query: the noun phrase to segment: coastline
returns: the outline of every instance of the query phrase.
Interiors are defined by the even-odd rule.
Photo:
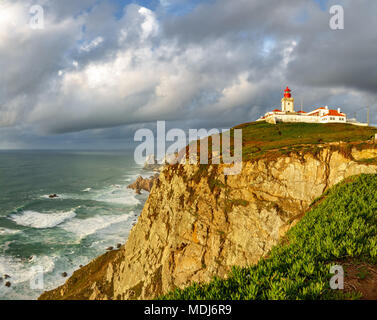
[[[362,145],[361,149],[353,148],[347,154],[344,149],[345,143],[331,143],[322,145],[315,154],[304,148],[299,152],[278,155],[273,151],[274,157],[267,156],[244,162],[241,175],[225,177],[223,173],[224,166],[205,166],[185,165],[165,166],[151,192],[136,225],[132,229],[126,243],[117,251],[100,256],[82,269],[75,272],[65,285],[40,295],[39,300],[69,300],[73,299],[94,300],[116,300],[153,299],[175,288],[183,288],[193,282],[208,282],[215,276],[225,278],[234,265],[242,267],[256,264],[303,216],[313,200],[322,195],[324,191],[350,176],[366,173],[377,173],[377,164],[365,163],[355,159],[375,158],[377,148],[371,143]]]
[[[15,152],[7,151],[2,154],[0,165],[7,169],[3,177],[10,182],[1,186],[0,243],[0,279],[0,298],[6,300],[15,300],[36,299],[45,290],[49,290],[63,284],[80,266],[88,263],[103,253],[110,247],[116,248],[119,243],[124,244],[133,225],[137,220],[147,199],[147,194],[137,195],[126,187],[140,174],[147,174],[142,168],[134,164],[133,154],[127,152],[97,151],[75,151],[41,152],[37,151]],[[31,286],[32,281],[43,271],[44,290]],[[50,194],[58,195],[51,199]]]
[[[86,264],[82,265],[71,273],[71,276],[67,278],[65,282],[60,285],[43,292],[36,300],[43,300],[46,293],[54,291],[58,287],[67,285],[81,288],[80,291],[85,287],[85,283],[81,281],[82,279],[82,274],[90,274],[94,280],[105,276],[102,266],[111,263],[115,262],[121,258],[121,254],[129,238],[126,238],[122,245],[119,244],[109,247],[101,254],[95,257]],[[154,167],[146,167],[140,168],[139,173],[127,188],[131,189],[135,192],[135,196],[148,195],[143,204],[143,208],[135,215],[136,219],[133,223],[129,231],[131,232],[138,220],[143,210],[151,190],[158,179],[159,173],[155,173],[163,166],[159,165]],[[74,297],[74,300],[80,300],[80,294]],[[82,299],[87,299],[87,296],[83,296]],[[143,185],[147,185],[147,187],[143,187]],[[137,184],[138,180],[140,184]],[[47,299],[51,301],[51,298]]]

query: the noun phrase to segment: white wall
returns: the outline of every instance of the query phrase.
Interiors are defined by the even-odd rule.
[[[316,116],[296,115],[292,115],[286,114],[288,115],[271,115],[266,118],[266,121],[270,123],[283,122],[292,122],[313,123],[346,123],[346,118],[344,117],[331,116],[331,118],[335,118],[335,120],[330,120],[330,116],[328,117],[323,117],[323,118]],[[340,118],[342,118],[345,120],[340,120]]]
[[[325,116],[327,117],[322,117],[321,120],[322,123],[345,123],[346,121],[346,117],[332,116]]]

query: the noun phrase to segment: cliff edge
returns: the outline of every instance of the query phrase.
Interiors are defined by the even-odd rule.
[[[63,286],[43,294],[39,299],[152,299],[177,287],[182,288],[193,282],[209,282],[213,276],[226,277],[233,265],[244,266],[252,265],[268,254],[270,250],[288,230],[300,220],[313,201],[329,188],[348,177],[364,173],[377,173],[377,166],[374,161],[377,156],[377,146],[371,142],[327,142],[301,146],[296,148],[264,150],[263,155],[245,160],[240,174],[235,176],[224,176],[223,165],[183,165],[165,166],[153,187],[139,219],[133,228],[125,245],[118,250],[107,253],[75,272]],[[300,142],[306,139],[297,136]],[[272,130],[276,130],[276,126],[271,126]]]

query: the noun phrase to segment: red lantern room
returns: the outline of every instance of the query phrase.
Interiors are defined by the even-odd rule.
[[[287,87],[284,92],[284,97],[287,98],[291,98],[291,91],[288,86]]]

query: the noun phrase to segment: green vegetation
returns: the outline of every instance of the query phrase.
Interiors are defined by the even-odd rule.
[[[333,124],[301,123],[286,123],[270,124],[262,121],[242,124],[235,127],[230,130],[230,151],[233,156],[234,142],[234,129],[242,129],[242,157],[243,161],[255,160],[262,158],[273,159],[281,155],[289,155],[293,152],[297,154],[308,153],[315,155],[319,154],[324,144],[335,142],[345,142],[341,145],[333,146],[333,149],[338,149],[346,156],[350,156],[352,147],[361,150],[367,148],[371,148],[371,142],[377,132],[377,127],[361,127],[349,124],[341,124],[337,123]],[[207,170],[207,165],[201,165],[200,169],[194,177],[195,182],[201,179],[201,174]],[[210,136],[208,143],[209,164],[212,163],[212,136]],[[197,140],[198,160],[200,156],[200,140]],[[189,145],[186,148],[186,158],[189,154]],[[377,163],[377,159],[373,159],[367,163]],[[221,150],[220,159],[225,150]],[[222,141],[222,134],[220,134],[220,141]]]
[[[245,207],[249,205],[249,201],[242,199],[227,199],[226,201],[228,202],[228,206],[230,206],[230,209],[234,207],[235,206],[241,206]]]
[[[274,247],[267,258],[261,259],[257,265],[245,268],[234,267],[227,280],[216,278],[208,284],[194,284],[182,290],[178,289],[160,298],[163,299],[259,299],[330,299],[361,298],[359,293],[345,294],[329,289],[330,267],[343,261],[354,261],[365,262],[376,265],[377,261],[377,175],[361,175],[343,182],[330,189],[321,198],[314,202],[311,209],[296,226],[291,229],[282,240],[280,244]],[[366,272],[362,272],[358,275],[363,279],[367,276]]]
[[[242,124],[233,129],[242,129],[243,139],[243,161],[264,155],[267,151],[274,150],[281,150],[281,153],[288,153],[292,151],[299,151],[306,147],[305,151],[314,150],[318,144],[341,141],[346,142],[352,142],[365,141],[373,138],[377,132],[377,128],[369,127],[360,127],[348,124],[321,124],[299,123],[279,123],[275,125],[264,122],[254,122]],[[231,133],[232,141],[234,135]]]
[[[226,187],[225,184],[220,181],[221,180],[216,179],[213,179],[209,180],[209,185],[211,192],[213,192],[215,188],[224,188]]]
[[[369,271],[364,267],[362,267],[357,274],[358,277],[362,280],[363,280],[369,275]]]

